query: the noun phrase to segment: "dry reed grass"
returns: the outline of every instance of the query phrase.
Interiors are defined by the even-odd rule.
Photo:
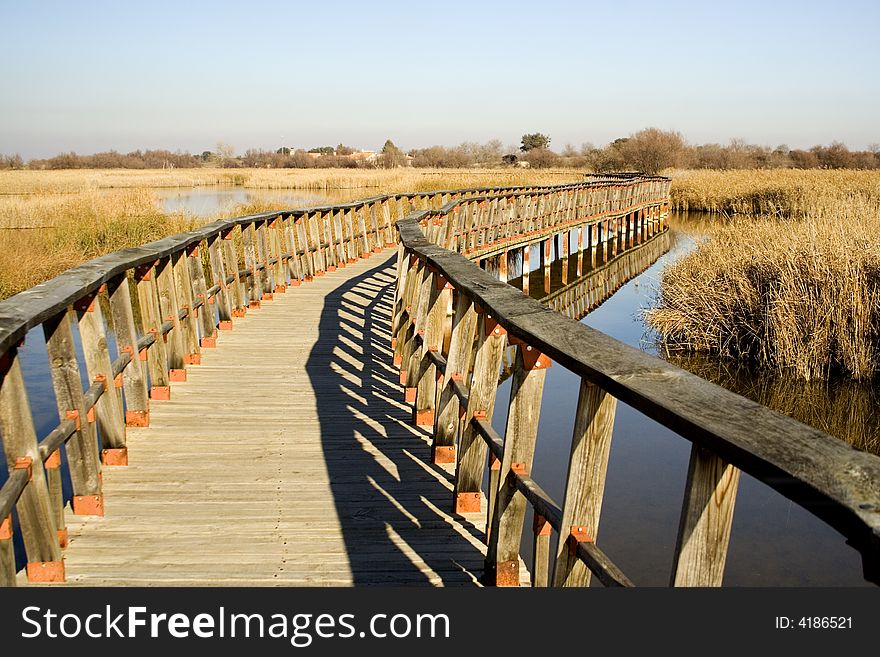
[[[669,348],[702,351],[751,361],[763,368],[793,372],[804,380],[825,379],[838,372],[858,380],[870,380],[878,373],[880,350],[880,201],[855,194],[841,199],[833,190],[821,189],[813,196],[804,198],[805,218],[798,220],[770,219],[736,219],[719,228],[692,253],[663,271],[658,307],[647,313],[647,318]]]
[[[582,180],[582,172],[574,169],[423,169],[419,168],[377,169],[226,169],[200,168],[165,170],[118,170],[0,171],[0,194],[52,194],[81,192],[107,188],[152,187],[194,187],[228,185],[257,189],[291,189],[314,190],[356,189],[370,190],[364,196],[382,193],[502,185],[555,184]]]
[[[165,214],[159,210],[154,195],[147,190],[136,189],[109,198],[95,192],[49,197],[39,197],[14,205],[0,206],[3,210],[0,228],[0,300],[54,276],[68,268],[114,250],[138,245],[192,228],[193,220],[181,214]],[[28,230],[3,228],[4,223],[22,227],[26,222],[34,228]],[[16,209],[27,214],[15,215]]]
[[[775,169],[771,170],[745,170],[725,171],[703,170],[678,171],[672,173],[671,204],[676,210],[720,213],[730,215],[741,214],[756,215],[760,214],[791,217],[802,217],[815,210],[827,207],[829,200],[839,203],[880,202],[880,171]]]

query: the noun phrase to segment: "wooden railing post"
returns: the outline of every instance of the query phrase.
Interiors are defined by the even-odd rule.
[[[96,404],[97,421],[102,447],[102,462],[109,464],[105,458],[123,454],[115,450],[122,450],[126,447],[125,426],[121,397],[115,387],[100,301],[97,293],[91,293],[79,301],[74,306],[78,314],[79,330],[89,379],[93,382],[102,382],[105,389]]]
[[[386,244],[390,245],[395,242],[395,236],[391,216],[390,203],[388,199],[384,199],[381,203],[382,219],[382,223],[385,235]]]
[[[617,400],[600,388],[582,379],[576,412],[562,513],[561,530],[558,544],[553,579],[554,586],[588,586],[590,581],[590,571],[576,557],[570,537],[571,527],[579,527],[595,541],[601,510]]]
[[[13,543],[13,534],[12,515],[10,514],[4,518],[0,518],[0,587],[16,587],[16,564]]]
[[[459,447],[453,497],[453,511],[457,513],[479,512],[481,503],[480,492],[488,448],[471,424],[471,419],[477,417],[490,422],[494,411],[502,355],[506,344],[506,331],[488,314],[478,309],[477,327],[480,333],[469,388],[468,404],[462,418],[463,426]]]
[[[469,297],[463,293],[459,293],[455,302],[450,343],[447,359],[446,374],[443,380],[437,411],[432,446],[432,460],[435,464],[455,462],[456,443],[461,430],[459,400],[453,389],[453,381],[463,381],[469,375],[468,366],[477,326],[477,314]]]
[[[184,363],[196,365],[201,363],[197,317],[198,312],[194,307],[193,301],[194,297],[190,260],[199,252],[197,243],[193,248],[178,252],[172,256],[173,270],[178,307],[178,312],[185,309],[187,312],[184,318],[180,321],[184,351]]]
[[[216,346],[217,332],[217,321],[215,309],[221,306],[223,302],[218,302],[225,290],[225,282],[220,285],[220,289],[214,294],[209,295],[203,258],[207,253],[208,278],[214,278],[211,254],[207,239],[189,254],[190,276],[196,300],[201,300],[203,305],[198,309],[199,333],[199,348],[212,348]]]
[[[167,343],[169,360],[168,365],[169,369],[168,378],[170,382],[181,382],[186,381],[185,356],[185,346],[178,314],[180,306],[177,295],[174,273],[173,258],[169,256],[160,260],[156,267],[157,271],[157,283],[159,298],[159,325],[165,322],[169,322],[173,325],[167,336]]]
[[[259,309],[262,295],[262,285],[260,275],[257,269],[257,260],[255,240],[256,231],[253,223],[250,223],[246,226],[242,226],[242,236],[243,252],[245,268],[248,273],[246,277],[245,284],[247,291],[247,307],[250,309]]]
[[[721,586],[729,542],[740,471],[717,456],[709,450],[694,444],[692,448],[671,578],[671,586]]]
[[[89,414],[85,410],[80,372],[77,360],[72,329],[71,311],[63,311],[43,323],[52,381],[59,418],[75,420],[77,428],[65,446],[73,496],[72,501],[73,513],[77,515],[103,515],[103,498],[95,421],[88,420]]]
[[[300,285],[303,278],[303,261],[298,253],[301,248],[297,241],[295,221],[291,215],[283,218],[283,222],[286,246],[291,255],[288,261],[288,266],[290,281],[290,285],[295,287]]]
[[[491,510],[491,523],[484,578],[486,584],[498,586],[519,586],[519,551],[526,507],[525,497],[509,481],[510,473],[527,474],[531,471],[537,435],[544,381],[550,360],[529,345],[519,344],[512,378],[509,409],[495,506]]]
[[[10,474],[17,469],[25,469],[28,473],[29,482],[21,493],[16,506],[27,558],[27,575],[30,582],[65,582],[65,573],[57,533],[58,529],[52,507],[43,461],[40,455],[17,348],[12,348],[0,357],[0,432]]]
[[[246,284],[241,283],[240,266],[234,238],[235,232],[234,227],[230,229],[222,233],[222,255],[227,278],[231,276],[231,317],[243,317],[247,307]]]
[[[158,301],[158,293],[156,281],[156,269],[152,263],[135,268],[135,277],[137,281],[138,299],[140,308],[141,332],[145,335],[151,333],[155,336],[155,342],[147,349],[147,365],[150,388],[149,395],[151,400],[170,400],[170,381],[168,365],[168,353],[166,339],[161,332],[161,314]]]
[[[416,385],[417,389],[413,415],[414,425],[433,427],[435,422],[435,410],[438,370],[428,354],[431,352],[438,352],[442,350],[443,326],[451,294],[451,287],[439,273],[431,272],[432,284],[428,293],[429,297],[427,312],[422,336],[423,340]]]
[[[68,532],[65,518],[61,471],[61,460],[60,447],[51,453],[44,462],[44,465],[53,517],[55,522],[57,540],[60,548],[66,548],[68,544]]]
[[[416,404],[417,384],[420,378],[422,358],[424,350],[424,332],[429,309],[432,299],[434,274],[427,266],[427,262],[419,262],[420,274],[415,283],[418,286],[415,291],[416,296],[413,301],[412,312],[412,325],[411,330],[407,332],[407,340],[404,346],[403,363],[407,373],[406,381],[401,380],[405,387],[405,401],[410,404]],[[417,347],[416,335],[421,337],[422,346]],[[433,417],[431,423],[433,426]]]
[[[402,385],[406,383],[407,377],[408,357],[411,352],[411,347],[409,343],[415,331],[413,319],[421,277],[422,265],[418,258],[413,255],[404,255],[405,279],[405,286],[402,294],[398,299],[395,310],[394,321],[394,364],[401,368],[400,381]]]
[[[268,234],[269,256],[276,260],[273,266],[273,293],[285,293],[287,286],[287,276],[285,264],[283,256],[284,251],[283,246],[283,218],[280,216],[271,220],[268,224]]]
[[[269,250],[267,230],[268,220],[261,220],[256,228],[256,235],[257,259],[256,264],[264,266],[260,273],[261,289],[262,293],[261,298],[265,300],[273,300],[275,284],[273,267],[269,263]]]
[[[344,224],[347,235],[346,242],[346,252],[349,263],[355,263],[361,254],[358,251],[356,232],[351,209],[346,209],[344,216]]]
[[[146,374],[139,356],[137,345],[138,335],[134,320],[129,279],[125,273],[108,282],[110,306],[118,353],[129,352],[131,360],[122,373],[122,380],[125,402],[125,425],[133,427],[149,427],[149,397]],[[121,453],[117,456],[122,457]]]

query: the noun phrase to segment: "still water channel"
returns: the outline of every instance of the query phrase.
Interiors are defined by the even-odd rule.
[[[690,443],[623,404],[618,405],[597,543],[637,585],[667,586],[671,566],[688,463]],[[744,473],[740,483],[724,583],[729,586],[864,586],[859,554],[845,545],[843,537],[812,515]],[[668,236],[669,250],[580,321],[628,344],[657,355],[657,344],[643,322],[642,311],[653,303],[661,270],[693,249],[701,234],[697,223],[673,216]],[[562,499],[579,384],[577,377],[558,365],[547,372],[533,476],[558,502]],[[292,190],[277,191],[232,189],[159,190],[157,196],[163,209],[207,217],[244,203],[279,202],[298,207],[344,201],[371,194],[362,190],[333,195]],[[31,331],[22,352],[24,371],[39,436],[44,436],[58,423],[41,330]],[[784,383],[746,374],[742,370],[700,360],[680,363],[718,383],[768,403],[767,390],[773,391]],[[493,424],[503,433],[510,382],[502,383]],[[533,272],[531,296],[541,297],[544,293],[540,272]],[[561,285],[561,261],[553,263],[553,288]],[[813,405],[831,404],[833,395],[818,403],[813,392]],[[569,260],[570,271],[575,272],[574,257]],[[859,430],[870,435],[874,427]],[[538,263],[536,252],[530,261]],[[569,283],[578,277],[571,273]]]

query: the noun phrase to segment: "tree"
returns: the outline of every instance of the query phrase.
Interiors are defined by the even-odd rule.
[[[406,162],[406,157],[402,151],[388,138],[383,146],[381,158],[381,163],[384,168],[393,168],[403,166]]]
[[[659,173],[663,169],[678,165],[686,149],[685,140],[679,132],[665,131],[655,128],[647,128],[632,135],[624,141],[618,140],[618,148],[627,166],[651,175]]]
[[[354,148],[346,146],[341,143],[336,146],[335,153],[338,156],[345,156],[353,154],[356,150]]]
[[[319,147],[312,148],[307,151],[310,153],[314,153],[324,155],[334,155],[336,150],[331,146],[325,146]]]
[[[527,152],[533,149],[539,148],[542,149],[549,149],[550,141],[551,141],[550,137],[541,133],[534,133],[530,134],[524,134],[522,137],[520,149],[523,152]]]

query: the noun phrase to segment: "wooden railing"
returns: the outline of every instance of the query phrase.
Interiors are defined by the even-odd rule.
[[[10,474],[0,490],[0,586],[16,584],[12,510],[16,508],[27,561],[27,575],[30,581],[57,582],[65,579],[62,551],[67,542],[62,489],[62,466],[72,485],[72,513],[80,515],[103,515],[102,467],[127,464],[126,427],[149,425],[149,402],[169,399],[175,383],[186,380],[187,367],[199,365],[202,350],[215,347],[222,333],[233,328],[235,320],[290,288],[397,243],[395,221],[416,209],[428,209],[474,194],[543,194],[579,189],[596,183],[589,181],[551,187],[511,187],[391,194],[340,205],[278,211],[218,221],[193,231],[103,256],[67,271],[53,279],[0,302],[0,431]],[[59,421],[47,435],[37,437],[19,351],[29,330],[42,327]],[[76,345],[82,345],[88,385],[82,385]]]
[[[740,472],[746,472],[801,505],[844,534],[861,554],[865,579],[880,584],[880,459],[712,384],[553,311],[505,283],[504,266],[482,269],[471,260],[487,259],[512,247],[528,249],[532,240],[548,241],[554,232],[564,231],[566,245],[571,229],[596,238],[599,225],[612,240],[661,225],[669,191],[661,180],[633,177],[591,187],[526,195],[489,195],[453,201],[438,209],[416,211],[399,222],[398,284],[393,319],[393,347],[415,423],[431,427],[435,463],[455,463],[454,510],[465,513],[480,509],[485,468],[489,467],[486,583],[517,586],[522,534],[527,503],[534,509],[533,585],[588,585],[591,572],[609,586],[630,586],[632,582],[596,544],[616,403],[621,401],[692,442],[691,454],[670,583],[677,586],[716,586],[722,581]],[[531,476],[545,374],[553,362],[581,377],[563,502],[555,502]],[[517,345],[505,432],[500,436],[492,426],[502,354],[506,344]],[[559,537],[553,560],[550,554],[552,531]],[[594,238],[586,248],[600,247]]]

